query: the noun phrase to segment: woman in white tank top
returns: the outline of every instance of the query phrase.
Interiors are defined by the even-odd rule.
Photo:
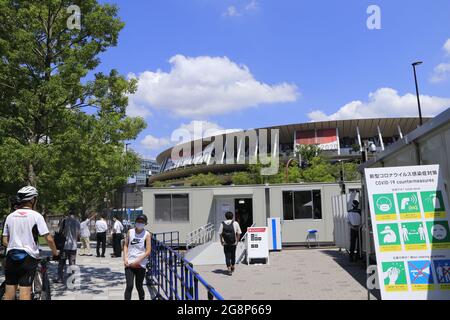
[[[136,283],[136,287],[140,300],[144,300],[145,294],[143,287],[143,283],[145,276],[147,263],[151,250],[150,233],[144,228],[147,223],[147,217],[142,214],[135,219],[135,228],[129,230],[126,237],[124,247],[124,260],[126,283],[125,300],[131,300],[134,281]]]

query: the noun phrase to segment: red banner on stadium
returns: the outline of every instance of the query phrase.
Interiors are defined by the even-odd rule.
[[[336,129],[323,129],[319,130],[301,131],[296,131],[295,138],[295,145],[318,145],[321,149],[326,150],[336,150],[339,148],[337,132]]]

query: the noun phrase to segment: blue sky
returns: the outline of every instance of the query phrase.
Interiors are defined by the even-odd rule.
[[[425,61],[418,69],[424,114],[434,115],[450,106],[450,40],[450,1],[446,0],[393,0],[379,1],[349,0],[345,1],[315,0],[110,0],[101,2],[116,3],[120,9],[120,16],[126,25],[120,36],[118,46],[101,55],[102,64],[97,70],[104,71],[114,68],[139,80],[139,90],[135,97],[130,97],[130,115],[140,115],[145,117],[148,127],[131,146],[142,155],[153,157],[171,145],[170,137],[174,130],[181,127],[191,129],[194,121],[204,121],[204,127],[214,129],[251,128],[292,123],[356,117],[405,116],[416,114],[414,85],[411,64],[415,60]],[[369,5],[378,5],[381,11],[381,30],[368,30],[366,22],[370,15],[366,12]]]

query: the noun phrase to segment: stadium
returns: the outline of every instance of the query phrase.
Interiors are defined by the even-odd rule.
[[[412,117],[410,118],[394,118],[372,119],[344,120],[313,122],[285,125],[281,125],[251,130],[226,133],[203,139],[194,140],[168,149],[159,154],[156,160],[161,166],[160,172],[148,178],[149,187],[155,182],[174,179],[181,179],[195,174],[211,172],[217,174],[244,170],[251,160],[251,156],[258,151],[259,142],[252,147],[250,131],[255,132],[257,141],[261,142],[260,132],[265,131],[268,153],[279,154],[280,161],[285,163],[295,156],[294,152],[297,145],[318,145],[323,151],[324,156],[332,162],[341,161],[356,161],[361,159],[361,153],[365,140],[372,146],[374,152],[381,151],[419,126],[419,118]],[[215,152],[219,143],[221,147],[221,153]]]
[[[333,233],[332,198],[344,192],[360,198],[361,181],[348,181],[318,182],[314,181],[291,183],[266,183],[239,185],[233,183],[194,185],[184,183],[190,176],[206,173],[219,176],[247,170],[248,165],[257,154],[261,157],[261,151],[267,151],[273,161],[283,164],[296,157],[294,151],[297,145],[318,145],[323,151],[324,159],[332,163],[349,161],[360,163],[365,152],[372,158],[414,130],[419,126],[419,118],[385,118],[315,122],[285,125],[222,134],[205,139],[198,139],[174,146],[158,155],[157,160],[161,167],[160,172],[148,178],[148,187],[142,189],[143,201],[143,210],[149,217],[149,224],[152,232],[179,231],[182,243],[185,237],[187,245],[189,235],[196,231],[209,229],[217,231],[226,211],[232,211],[244,232],[250,226],[265,226],[268,218],[280,218],[283,226],[282,241],[284,245],[303,245],[309,229],[318,230],[321,244],[334,243]],[[165,185],[157,185],[163,181],[170,181]],[[259,150],[262,146],[268,150]]]

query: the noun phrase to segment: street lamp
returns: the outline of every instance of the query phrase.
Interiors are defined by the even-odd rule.
[[[420,65],[424,62],[420,61],[418,61],[413,63],[412,63],[414,74],[416,90],[417,100],[418,103],[419,117],[420,126],[424,125],[423,124],[421,108],[419,91],[418,84],[417,76],[416,71],[416,66]]]

